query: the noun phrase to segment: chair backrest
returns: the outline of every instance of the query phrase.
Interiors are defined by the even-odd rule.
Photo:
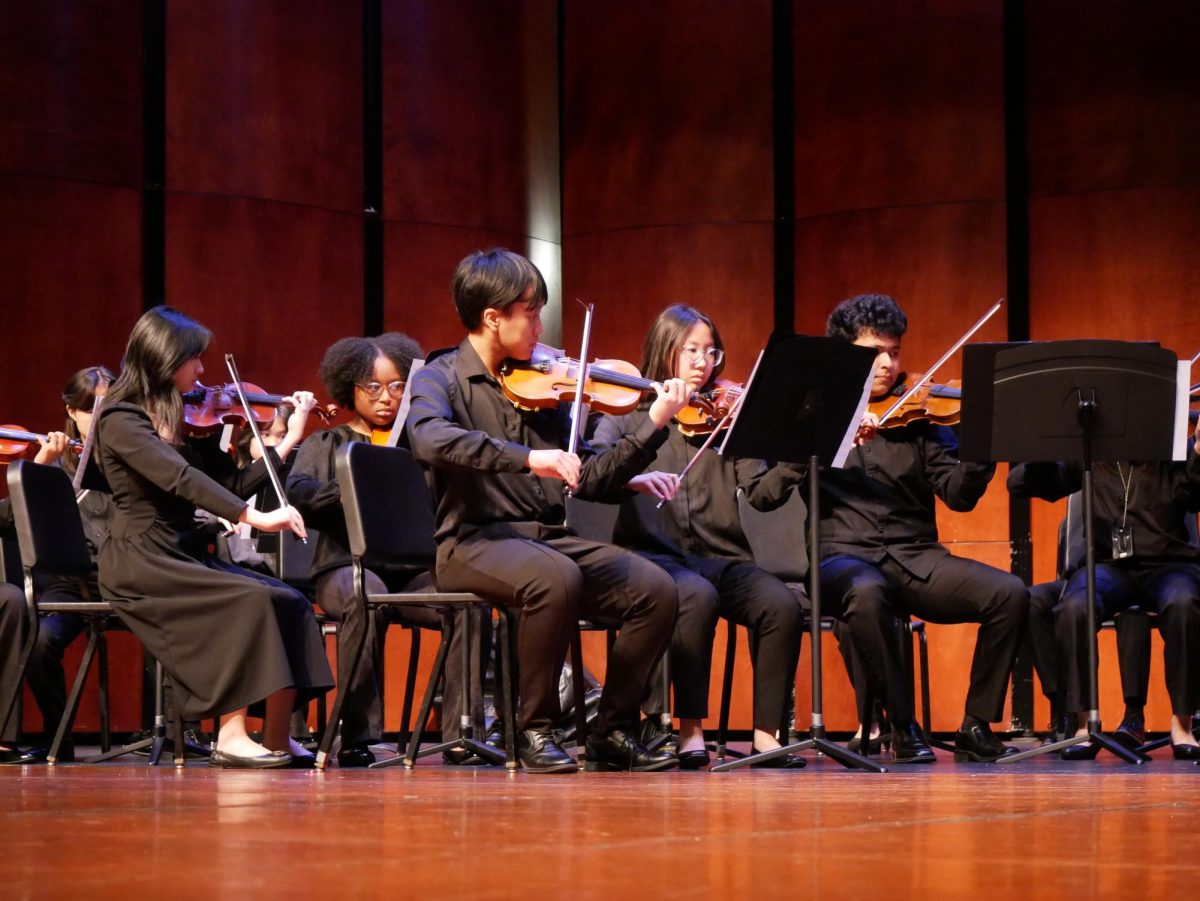
[[[740,521],[758,566],[787,582],[802,582],[807,578],[809,569],[806,545],[807,508],[800,490],[793,488],[783,505],[769,512],[758,511],[748,502],[740,491],[738,495]]]
[[[341,491],[351,554],[361,559],[368,568],[389,563],[428,566],[434,560],[436,545],[434,540],[435,512],[432,497],[419,464],[406,449],[371,445],[365,442],[351,442],[337,451],[335,466]]]
[[[18,544],[15,538],[0,537],[0,581],[6,581],[19,587],[23,586],[24,580]]]
[[[88,576],[93,568],[71,479],[61,468],[21,460],[9,464],[7,479],[22,561],[26,570],[42,576],[53,575]]]
[[[612,543],[616,522],[620,509],[618,505],[581,500],[571,495],[566,501],[566,521],[569,526],[579,537],[598,542]]]

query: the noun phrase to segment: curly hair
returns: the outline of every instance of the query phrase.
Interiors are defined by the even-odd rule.
[[[880,294],[863,294],[844,300],[836,306],[827,319],[827,336],[853,342],[862,334],[867,332],[886,337],[898,339],[907,331],[907,317],[891,296]]]
[[[370,379],[373,373],[375,360],[380,356],[388,357],[402,377],[406,380],[413,360],[424,355],[420,346],[414,339],[400,332],[388,332],[373,338],[351,337],[340,339],[328,348],[322,361],[319,372],[320,379],[335,403],[344,409],[352,409],[354,404],[354,385]]]

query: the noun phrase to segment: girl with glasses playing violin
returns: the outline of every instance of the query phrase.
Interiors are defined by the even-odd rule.
[[[678,589],[679,611],[669,651],[669,667],[674,685],[675,713],[680,720],[678,755],[681,768],[695,770],[709,763],[701,723],[707,715],[712,649],[717,620],[723,616],[748,627],[754,665],[754,747],[757,752],[779,748],[776,733],[789,698],[797,664],[803,627],[800,601],[782,581],[754,565],[752,551],[739,523],[737,494],[740,488],[755,507],[767,511],[783,504],[790,489],[803,477],[804,469],[784,464],[769,469],[764,462],[704,452],[681,485],[678,474],[696,455],[706,436],[687,437],[675,420],[668,427],[668,437],[647,470],[627,485],[634,493],[622,504],[614,540],[660,565],[671,575]],[[683,379],[692,393],[712,389],[723,368],[724,350],[720,334],[710,317],[688,306],[674,305],[661,312],[647,336],[641,370],[651,380]],[[623,435],[635,432],[647,416],[646,405],[627,415],[601,418],[592,444],[609,447]],[[768,761],[763,766],[802,767],[804,758],[793,755]],[[658,715],[643,722],[643,739],[651,739]],[[645,707],[651,708],[659,703],[656,691]]]
[[[441,627],[438,613],[412,607],[401,614],[394,608],[377,609],[365,624],[354,600],[354,582],[349,543],[335,466],[337,450],[350,442],[367,441],[385,445],[395,422],[412,362],[423,355],[418,343],[402,333],[392,332],[371,338],[348,337],[335,342],[325,353],[319,376],[336,405],[353,413],[350,421],[310,436],[301,447],[287,479],[287,493],[306,519],[320,534],[311,572],[316,588],[316,600],[325,613],[339,622],[338,642],[352,648],[363,630],[367,633],[361,662],[354,674],[350,673],[351,655],[338,653],[338,686],[345,694],[341,730],[342,745],[337,758],[341,767],[364,767],[375,761],[369,745],[381,738],[383,725],[378,683],[378,666],[388,622]],[[366,574],[368,592],[433,590],[432,577],[422,568],[399,568]],[[459,698],[458,692],[446,691],[447,698]],[[457,723],[457,714],[449,722]]]

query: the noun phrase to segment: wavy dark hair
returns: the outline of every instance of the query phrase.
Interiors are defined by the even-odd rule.
[[[486,251],[476,251],[460,261],[453,276],[451,286],[456,309],[464,326],[470,333],[479,328],[485,310],[491,308],[503,311],[516,302],[532,287],[534,291],[528,303],[531,310],[539,308],[547,302],[548,290],[542,274],[532,262],[520,255],[503,248],[494,248]]]
[[[166,306],[158,306],[143,314],[132,330],[124,355],[121,374],[110,388],[106,400],[108,404],[127,402],[143,407],[160,433],[170,434],[175,441],[179,441],[182,412],[182,399],[174,384],[174,376],[181,366],[203,354],[211,343],[212,333],[206,327],[178,311]]]
[[[907,329],[907,317],[893,298],[883,294],[863,294],[844,300],[836,306],[827,319],[827,336],[852,342],[865,332],[896,339],[902,338]]]
[[[643,376],[654,381],[663,382],[675,376],[675,365],[688,333],[697,323],[705,323],[711,330],[715,347],[724,351],[724,344],[716,325],[708,315],[692,307],[676,303],[663,310],[652,325],[646,337],[641,368]],[[720,375],[726,363],[724,359],[714,368],[708,384],[704,385],[701,390],[707,389]]]
[[[396,367],[402,378],[407,380],[413,359],[424,356],[421,347],[414,339],[400,332],[389,332],[372,338],[350,337],[340,339],[327,349],[319,369],[320,379],[335,403],[344,409],[352,410],[354,405],[354,386],[371,378],[376,358],[386,356]]]

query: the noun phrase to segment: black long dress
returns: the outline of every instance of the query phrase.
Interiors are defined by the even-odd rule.
[[[220,561],[207,552],[205,543],[195,535],[195,506],[235,522],[246,505],[237,495],[251,493],[262,477],[262,464],[243,472],[227,456],[190,445],[174,446],[160,439],[145,411],[126,402],[103,409],[97,427],[96,460],[112,491],[115,510],[110,536],[100,552],[99,571],[100,593],[177,684],[177,700],[185,719],[218,715],[256,704],[278,690],[294,687],[301,703],[332,687],[333,681],[311,605],[300,593],[278,581]]]

